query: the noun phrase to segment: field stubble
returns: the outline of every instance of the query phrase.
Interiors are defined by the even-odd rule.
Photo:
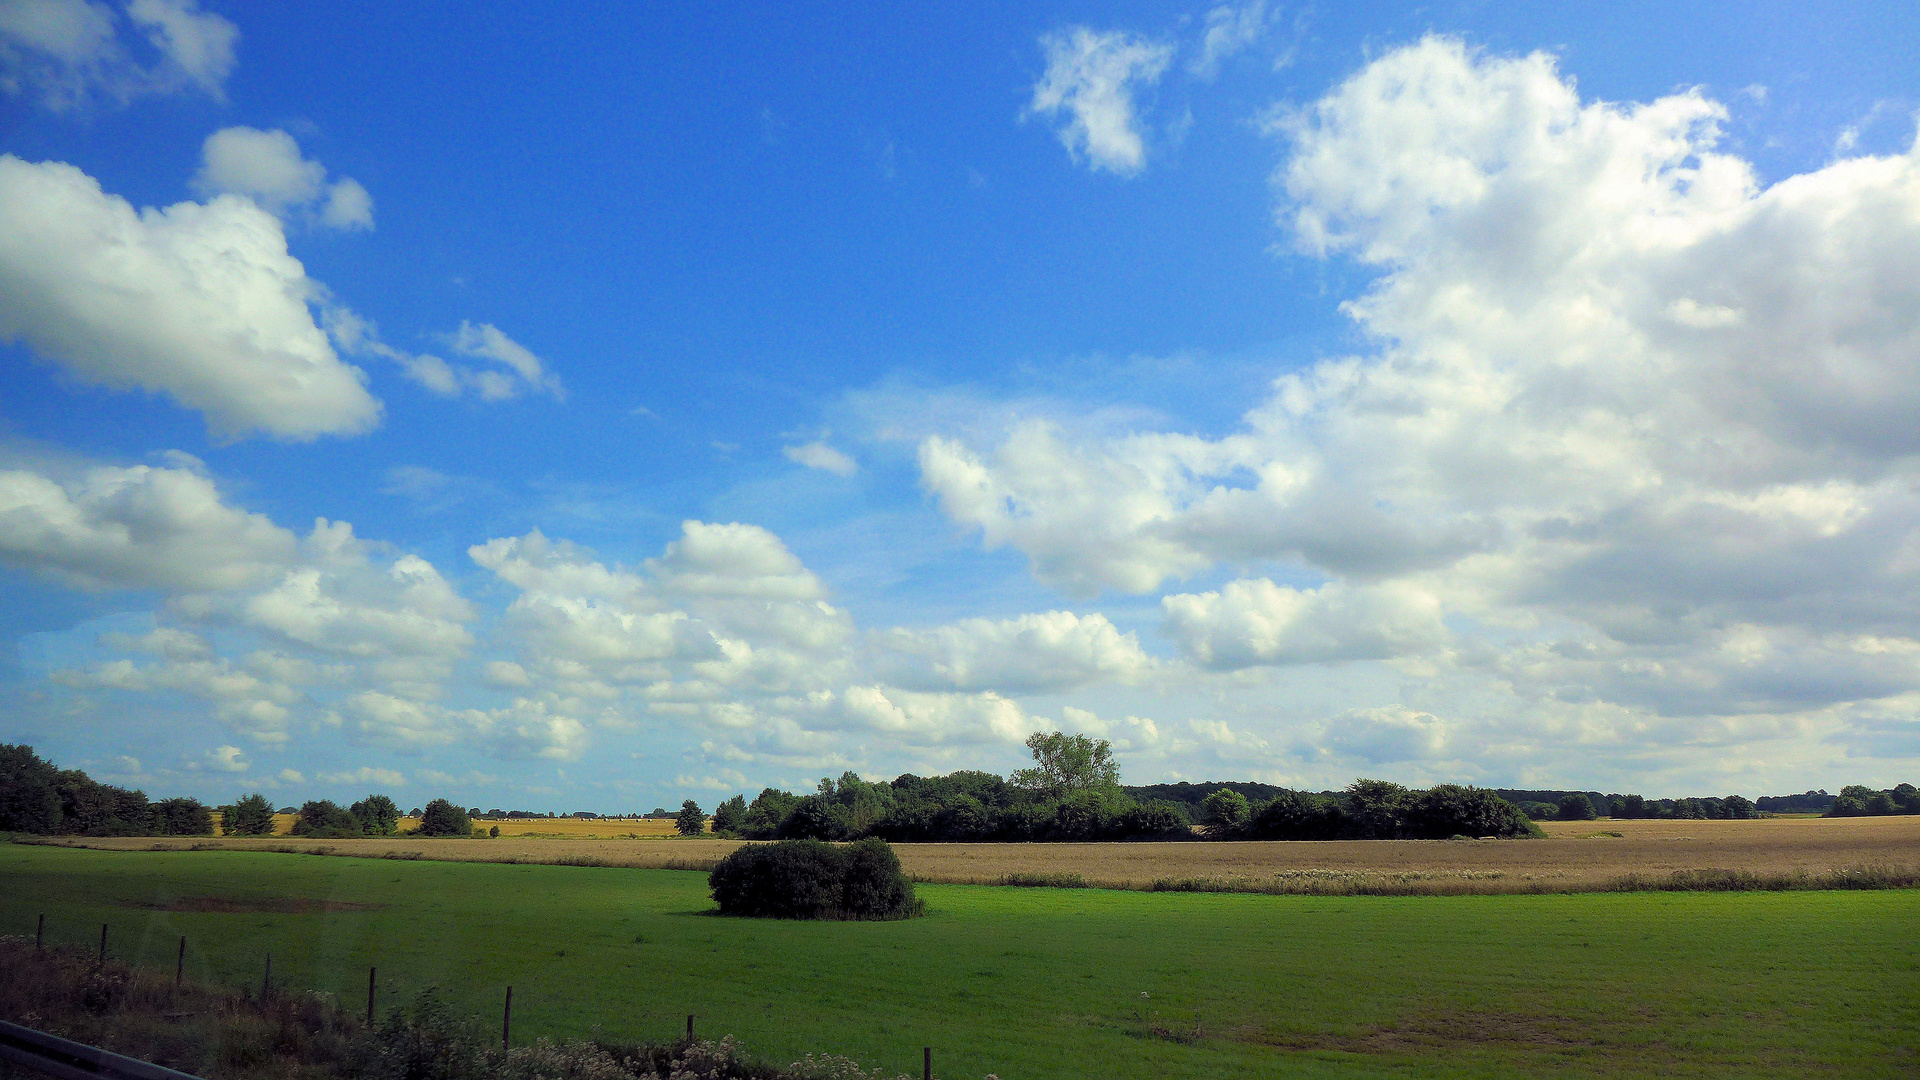
[[[1017,844],[896,844],[904,868],[918,881],[959,884],[1027,884],[1204,891],[1439,893],[1483,894],[1606,890],[1706,873],[1780,882],[1798,877],[1821,880],[1865,868],[1910,878],[1920,871],[1920,816],[1852,818],[1780,818],[1737,821],[1611,820],[1543,823],[1547,839],[1511,840]],[[523,835],[486,839],[377,838],[313,842],[287,837],[188,841],[129,838],[75,838],[59,842],[107,849],[219,848],[416,859],[706,870],[738,845],[739,841],[660,837],[621,838]]]

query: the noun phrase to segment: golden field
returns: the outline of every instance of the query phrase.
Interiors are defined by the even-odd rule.
[[[1012,876],[1035,878],[1077,876],[1086,885],[1144,889],[1157,880],[1200,879],[1249,888],[1326,883],[1372,883],[1414,891],[1471,892],[1579,891],[1605,887],[1623,876],[1663,877],[1677,871],[1728,870],[1762,875],[1819,874],[1861,866],[1920,867],[1920,817],[1780,818],[1739,821],[1610,820],[1542,823],[1548,839],[1511,840],[1025,844],[896,844],[904,868],[918,881],[997,884]],[[288,837],[215,839],[69,838],[53,842],[106,849],[141,850],[208,847],[437,860],[572,864],[704,870],[739,845],[738,841],[673,837],[671,821],[549,821],[501,822],[503,836],[491,839],[385,838],[311,841]]]

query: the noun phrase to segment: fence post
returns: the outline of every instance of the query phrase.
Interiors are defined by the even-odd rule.
[[[932,1080],[931,1051],[931,1046],[923,1047],[923,1080]]]
[[[502,1044],[503,1052],[509,1048],[512,994],[512,989],[510,985],[506,988],[505,1005],[503,1013]]]
[[[103,922],[100,937],[98,962],[103,963],[105,959],[108,931],[108,925]]]
[[[179,941],[176,968],[175,988],[177,989],[182,985],[184,969],[184,956],[186,948],[186,936],[182,935]]]
[[[370,965],[369,974],[366,1019],[367,1025],[371,1028],[374,1022],[375,1007],[376,967]]]
[[[45,919],[45,914],[40,914],[38,918],[35,940],[36,952],[42,951],[43,947],[43,942]]]
[[[691,1041],[694,1037],[694,1014],[689,1014],[687,1018],[686,1035],[687,1039]]]
[[[262,985],[261,998],[263,1002],[269,997],[271,985],[271,956],[270,951],[266,956]]]

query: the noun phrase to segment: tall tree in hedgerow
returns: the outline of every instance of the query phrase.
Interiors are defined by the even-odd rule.
[[[466,810],[445,799],[436,799],[426,804],[421,816],[420,834],[430,836],[472,836],[472,822]]]
[[[274,833],[274,807],[261,794],[255,793],[246,796],[227,806],[221,808],[222,830],[226,835],[242,836],[251,835],[265,836]]]
[[[693,836],[702,834],[705,830],[705,814],[694,800],[689,799],[684,801],[681,809],[676,817],[676,829],[682,835]]]

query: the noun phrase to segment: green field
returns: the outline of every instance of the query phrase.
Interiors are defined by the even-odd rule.
[[[676,871],[376,860],[242,852],[125,853],[0,844],[0,933],[29,933],[44,910],[53,939],[92,944],[107,921],[114,956],[171,970],[179,934],[189,937],[189,977],[256,986],[268,951],[277,983],[336,992],[347,1007],[363,1007],[367,965],[380,965],[383,1008],[436,983],[463,1009],[496,1024],[503,987],[513,985],[516,1041],[542,1035],[666,1041],[695,1013],[702,1035],[736,1034],[749,1054],[782,1063],[818,1050],[917,1075],[921,1045],[935,1046],[937,1074],[948,1077],[1171,1077],[1912,1076],[1920,1071],[1920,891],[1677,894],[1671,893],[1385,898],[1182,894],[920,885],[932,915],[901,923],[780,923],[712,917],[703,874]],[[375,906],[309,913],[169,911],[179,901],[211,897],[246,901],[297,898]]]

